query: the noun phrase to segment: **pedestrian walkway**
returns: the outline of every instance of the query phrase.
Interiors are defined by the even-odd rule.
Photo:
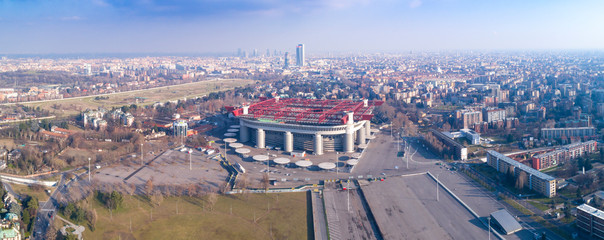
[[[82,234],[84,230],[85,232],[85,227],[74,224],[71,222],[63,218],[58,215],[55,216],[57,217],[68,224],[69,225],[62,226],[60,230],[63,235],[66,236],[67,234],[67,228],[71,227],[72,229],[73,227],[74,231],[69,233],[75,235],[80,240],[82,240],[83,239]]]
[[[317,191],[317,192],[313,191],[311,194],[312,207],[313,213],[313,223],[315,235],[314,238],[316,240],[328,240],[327,229],[327,224],[325,220],[325,211],[323,203],[323,199],[321,197],[321,193]]]

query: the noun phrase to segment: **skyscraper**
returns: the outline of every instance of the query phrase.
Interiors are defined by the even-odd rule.
[[[304,66],[305,64],[304,46],[304,44],[298,44],[296,50],[296,65],[299,66]]]
[[[284,61],[284,69],[287,69],[289,66],[288,52],[285,52]]]

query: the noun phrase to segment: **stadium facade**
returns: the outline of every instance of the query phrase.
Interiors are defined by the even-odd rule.
[[[239,107],[226,107],[240,121],[239,142],[246,142],[250,141],[255,144],[257,148],[264,148],[268,146],[279,147],[287,152],[300,151],[310,151],[317,155],[321,155],[325,152],[354,152],[356,147],[365,145],[367,139],[371,134],[371,126],[370,121],[373,116],[372,112],[375,107],[381,105],[383,101],[353,100],[327,100],[283,98],[276,97],[271,99],[261,98],[259,102]]]

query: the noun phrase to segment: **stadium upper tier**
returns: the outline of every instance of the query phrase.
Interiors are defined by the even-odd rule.
[[[248,106],[236,107],[227,107],[227,110],[232,112],[236,117],[261,121],[310,125],[339,125],[346,124],[348,121],[346,112],[353,112],[353,121],[370,120],[373,116],[372,111],[377,106],[381,105],[384,101],[352,100],[325,100],[309,99],[289,98],[281,99],[277,97],[272,99],[261,98],[259,102],[253,103]]]

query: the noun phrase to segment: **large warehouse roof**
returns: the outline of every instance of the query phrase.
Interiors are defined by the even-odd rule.
[[[511,214],[504,209],[502,209],[497,211],[490,214],[494,221],[496,221],[498,225],[499,224],[506,235],[522,230],[522,227]]]
[[[373,117],[372,112],[375,107],[381,105],[384,101],[367,101],[359,100],[325,100],[309,99],[287,98],[284,99],[274,98],[269,99],[261,98],[259,102],[254,103],[249,106],[247,114],[244,114],[243,108],[227,107],[227,110],[232,111],[234,115],[238,117],[263,121],[303,124],[338,125],[347,123],[348,120],[345,112],[354,112],[353,121],[369,120]]]

